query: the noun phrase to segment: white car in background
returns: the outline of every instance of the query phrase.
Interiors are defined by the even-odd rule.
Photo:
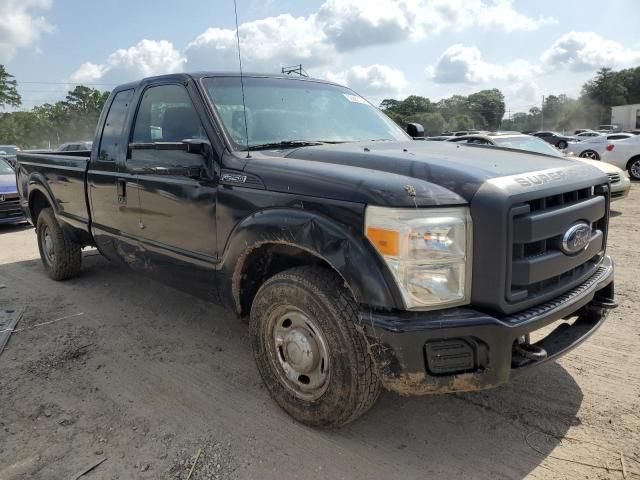
[[[630,182],[624,171],[613,165],[603,162],[587,158],[577,158],[564,153],[548,143],[536,137],[519,133],[501,132],[493,132],[488,134],[483,134],[469,135],[449,138],[446,142],[461,143],[476,145],[481,145],[515,149],[528,151],[561,157],[576,161],[586,163],[600,170],[608,176],[611,187],[611,201],[619,200],[628,196],[631,187]],[[604,145],[606,146],[606,137],[602,136],[605,141]]]
[[[596,132],[584,132],[577,135],[578,141],[570,141],[565,151],[581,158],[586,158],[594,160],[598,160],[602,159],[608,145],[616,142],[620,140],[624,140],[636,136],[630,133],[618,133],[604,134]]]
[[[564,151],[581,158],[585,158],[593,160],[600,160],[604,153],[608,143],[607,137],[604,135],[598,134],[594,136],[579,137],[582,139],[578,141],[569,141],[567,147]]]
[[[640,136],[634,136],[627,139],[609,141],[602,159],[605,162],[614,165],[623,170],[627,170],[631,178],[635,180],[640,180]]]
[[[589,131],[584,131],[579,133],[575,135],[576,137],[581,139],[585,137],[592,137],[601,136],[602,134],[596,131],[588,130]]]

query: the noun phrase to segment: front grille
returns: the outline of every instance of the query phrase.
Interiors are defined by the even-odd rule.
[[[616,183],[620,182],[621,179],[620,174],[616,173],[611,173],[607,175],[609,179],[609,182],[613,184]]]
[[[584,188],[527,201],[513,206],[510,213],[512,242],[510,260],[507,270],[509,280],[507,284],[506,299],[508,303],[519,303],[532,300],[543,301],[575,287],[595,272],[605,251],[608,219],[608,186]],[[561,250],[562,240],[567,229],[577,222],[588,222],[591,227],[591,241],[585,249],[574,255],[567,255]]]
[[[573,303],[600,281],[604,278],[608,271],[606,267],[599,266],[595,271],[593,275],[584,282],[572,289],[544,303],[520,312],[504,317],[502,320],[509,323],[516,324],[525,322],[537,317],[544,316],[562,307],[566,307],[569,304]]]
[[[6,196],[4,201],[0,201],[0,219],[14,218],[19,218],[23,216],[23,213],[20,206],[20,202],[17,196],[12,195],[12,197]]]

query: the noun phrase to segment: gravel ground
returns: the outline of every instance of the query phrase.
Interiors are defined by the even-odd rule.
[[[640,239],[640,184],[635,183],[629,198],[615,204],[608,249],[617,263],[616,286],[619,305],[601,329],[582,346],[560,359],[499,389],[478,393],[408,398],[387,393],[367,415],[339,431],[317,431],[295,423],[270,400],[254,365],[244,323],[221,309],[107,263],[94,251],[85,252],[83,274],[70,282],[56,283],[44,277],[32,228],[0,227],[0,291],[0,309],[26,309],[18,327],[35,327],[14,333],[0,359],[0,480],[69,478],[106,456],[106,460],[82,478],[93,479],[186,479],[197,451],[201,450],[192,479],[310,479],[463,478],[486,479],[623,479],[620,458],[624,458],[626,478],[640,478],[640,316],[636,299],[640,281],[637,243]]]

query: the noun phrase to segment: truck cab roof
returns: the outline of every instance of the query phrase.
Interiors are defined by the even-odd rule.
[[[182,83],[191,80],[198,80],[208,77],[236,77],[240,76],[240,72],[234,71],[198,71],[196,72],[191,72],[168,74],[143,78],[139,80],[119,85],[113,90],[124,90],[134,88],[144,84],[160,82],[171,82],[173,81]],[[285,74],[250,72],[243,72],[241,76],[249,78],[277,78],[304,81],[337,85],[339,84],[323,79],[311,77],[298,76]]]

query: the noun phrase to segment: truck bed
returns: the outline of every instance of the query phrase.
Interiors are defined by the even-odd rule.
[[[30,196],[37,193],[44,194],[54,207],[59,219],[74,228],[79,228],[87,232],[90,218],[86,198],[85,180],[91,153],[90,151],[65,152],[56,152],[44,151],[40,152],[19,153],[17,159],[18,165],[16,170],[19,189],[23,200],[28,200]],[[37,220],[32,218],[32,223]]]

